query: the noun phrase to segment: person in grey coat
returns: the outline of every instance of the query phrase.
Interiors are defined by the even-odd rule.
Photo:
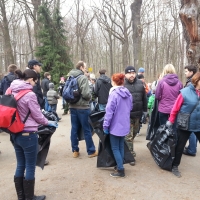
[[[48,103],[51,107],[52,113],[53,111],[56,116],[58,120],[58,121],[62,118],[59,118],[56,112],[57,109],[57,105],[59,97],[58,93],[54,90],[54,85],[53,83],[49,83],[49,91],[47,93],[47,99]]]

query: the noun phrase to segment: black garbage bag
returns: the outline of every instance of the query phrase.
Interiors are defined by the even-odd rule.
[[[158,129],[155,136],[153,140],[148,143],[147,146],[150,151],[153,158],[157,165],[163,169],[170,171],[171,171],[173,162],[175,156],[176,138],[174,133],[172,129],[169,129],[165,126],[167,125],[161,125]]]
[[[109,135],[105,135],[103,132],[103,123],[105,112],[106,111],[99,111],[95,113],[93,113],[90,115],[90,119],[89,121],[91,125],[94,129],[94,131],[98,136],[100,140],[99,143],[98,153],[97,162],[97,167],[113,167],[117,165],[112,151],[110,143],[110,139]],[[124,146],[124,164],[132,162],[135,162],[135,160],[128,147],[125,141]]]
[[[40,125],[38,128],[38,152],[36,165],[42,168],[43,170],[45,162],[45,161],[47,157],[50,145],[51,140],[50,142],[51,137],[55,131],[56,129],[55,127]],[[54,121],[55,121],[56,117],[55,116],[52,112],[43,111],[44,116],[49,120]]]
[[[150,118],[147,130],[146,139],[147,140],[151,140],[149,141],[153,140],[154,136],[155,136],[159,126],[160,126],[159,120],[158,109],[158,100],[155,99],[154,104]]]

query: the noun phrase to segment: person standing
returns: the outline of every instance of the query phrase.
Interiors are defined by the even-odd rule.
[[[101,111],[105,110],[105,109],[108,99],[109,92],[111,87],[112,87],[110,78],[105,75],[106,71],[105,69],[100,69],[102,70],[99,70],[100,77],[97,80],[95,84],[94,91],[94,93],[98,99],[99,110]]]
[[[75,69],[73,69],[69,72],[69,76],[71,76],[75,77],[79,76],[77,80],[78,82],[78,86],[80,90],[81,95],[79,100],[78,102],[73,104],[69,103],[71,122],[71,143],[73,155],[74,158],[77,158],[79,155],[79,148],[78,143],[79,145],[78,137],[78,133],[81,128],[83,129],[86,145],[88,156],[90,158],[94,157],[98,155],[97,151],[95,149],[94,143],[92,138],[92,134],[90,125],[88,121],[90,112],[89,102],[91,98],[91,94],[89,86],[88,79],[84,74],[87,70],[86,62],[80,61],[77,64]]]
[[[15,71],[17,68],[18,67],[14,64],[12,64],[8,66],[8,74],[2,78],[4,79],[1,80],[0,89],[0,95],[4,95],[6,91],[10,86],[13,80],[15,80],[17,77],[15,73]]]
[[[54,85],[53,83],[49,83],[49,91],[47,93],[47,99],[49,106],[50,104],[51,110],[56,117],[57,117],[57,121],[59,121],[62,119],[60,118],[59,118],[56,111],[57,109],[57,105],[59,97],[58,93],[54,90]]]
[[[200,72],[198,72],[192,77],[191,81],[192,85],[191,83],[188,87],[183,88],[180,92],[181,92],[178,96],[172,109],[168,121],[167,120],[166,125],[168,128],[172,128],[173,124],[174,124],[177,117],[178,113],[186,114],[190,113],[189,119],[188,122],[188,126],[186,130],[179,127],[178,125],[177,132],[178,138],[175,151],[175,157],[173,162],[172,171],[173,174],[178,177],[181,177],[181,174],[178,168],[180,164],[184,148],[189,137],[192,132],[195,134],[199,141],[200,141]]]
[[[191,133],[189,139],[189,144],[188,146],[184,148],[183,154],[185,155],[192,156],[196,156],[197,146],[197,139],[195,134],[193,133]],[[188,65],[184,67],[185,71],[185,75],[187,79],[186,83],[184,87],[186,87],[190,85],[191,84],[191,80],[194,75],[197,71],[197,67],[194,65]]]
[[[133,103],[133,109],[132,109],[130,114],[131,128],[130,132],[125,138],[126,141],[130,150],[134,156],[136,156],[136,152],[135,154],[133,146],[133,141],[139,129],[140,123],[139,123],[141,116],[142,118],[143,111],[146,117],[147,113],[147,97],[144,86],[143,87],[143,82],[136,77],[136,71],[134,67],[132,66],[127,66],[125,70],[125,86],[129,91],[132,95]],[[135,165],[134,161],[133,163],[132,161],[131,165]]]
[[[49,107],[47,99],[47,93],[49,89],[49,85],[51,78],[51,76],[49,72],[45,72],[44,74],[44,78],[41,82],[41,86],[43,93],[43,97],[45,101],[45,108],[44,106],[45,111],[49,111]]]
[[[42,113],[35,94],[34,92],[30,91],[21,98],[17,103],[17,108],[20,118],[24,120],[28,112],[30,112],[26,121],[24,125],[24,130],[17,134],[11,134],[11,140],[13,144],[15,151],[17,161],[17,165],[14,177],[14,181],[17,194],[19,200],[43,200],[46,198],[45,195],[39,196],[34,196],[35,178],[35,172],[37,156],[38,146],[38,137],[37,133],[39,124],[50,126],[57,126],[46,119]],[[33,70],[27,69],[23,73],[19,70],[16,72],[20,79],[14,80],[11,84],[10,88],[14,96],[22,90],[32,90],[37,81],[37,74]]]
[[[36,95],[38,103],[40,106],[41,111],[43,108],[44,110],[45,103],[42,92],[40,81],[40,75],[42,63],[41,63],[38,61],[33,59],[28,62],[28,68],[36,72],[37,76],[37,81],[35,85],[33,87],[33,91]],[[48,165],[49,163],[49,162],[47,159],[45,162],[45,165]]]
[[[167,64],[164,68],[162,73],[163,77],[158,83],[157,88],[156,86],[155,98],[159,101],[158,106],[158,110],[160,126],[166,123],[168,119],[173,106],[180,92],[180,91],[183,87],[183,86],[180,80],[179,80],[174,67],[172,64]]]
[[[111,147],[113,153],[117,164],[117,173],[111,173],[110,176],[115,177],[125,177],[125,173],[123,165],[124,157],[124,139],[127,134],[129,134],[130,128],[130,112],[132,109],[132,96],[128,89],[124,87],[124,79],[125,75],[120,73],[117,73],[112,75],[112,84],[113,86],[110,91],[109,94],[108,102],[106,106],[106,112],[104,117],[103,128],[105,134],[109,134]]]

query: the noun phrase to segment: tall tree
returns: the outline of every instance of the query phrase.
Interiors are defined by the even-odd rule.
[[[132,4],[131,5],[131,9],[132,17],[131,17],[133,33],[132,38],[133,36],[133,46],[134,66],[138,68],[141,63],[141,57],[142,59],[141,52],[141,47],[142,35],[142,31],[143,31],[140,18],[141,18],[140,13],[141,12],[142,0],[134,0]]]
[[[199,65],[200,63],[200,30],[199,26],[200,20],[200,12],[199,14],[200,6],[200,0],[181,0],[181,7],[179,15],[182,22],[184,32],[184,36],[187,43],[186,49],[188,61],[189,64],[194,64]]]
[[[4,0],[0,0],[0,8],[2,21],[1,19],[0,24],[0,28],[2,29],[3,37],[4,53],[4,59],[5,66],[7,66],[12,63],[14,63],[14,57],[11,43],[11,39],[9,29],[9,21],[7,17],[6,6],[6,1]]]
[[[59,82],[59,78],[62,76],[67,74],[72,67],[73,66],[68,51],[69,53],[69,47],[68,49],[67,43],[66,32],[63,27],[63,20],[58,9],[55,9],[54,13],[52,15],[49,10],[46,3],[39,8],[39,17],[38,19],[41,26],[39,31],[38,34],[38,39],[41,45],[36,48],[36,53],[35,55],[40,59],[43,64],[43,71],[49,71],[52,75],[52,80],[57,83]]]

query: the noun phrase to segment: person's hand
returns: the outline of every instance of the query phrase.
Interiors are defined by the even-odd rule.
[[[168,122],[167,120],[166,125],[169,129],[172,129],[173,123],[172,124],[169,120]]]
[[[58,127],[58,123],[55,121],[48,121],[48,126],[54,127],[57,128]]]
[[[108,135],[109,134],[109,130],[105,129],[103,130],[104,132],[104,134]]]

